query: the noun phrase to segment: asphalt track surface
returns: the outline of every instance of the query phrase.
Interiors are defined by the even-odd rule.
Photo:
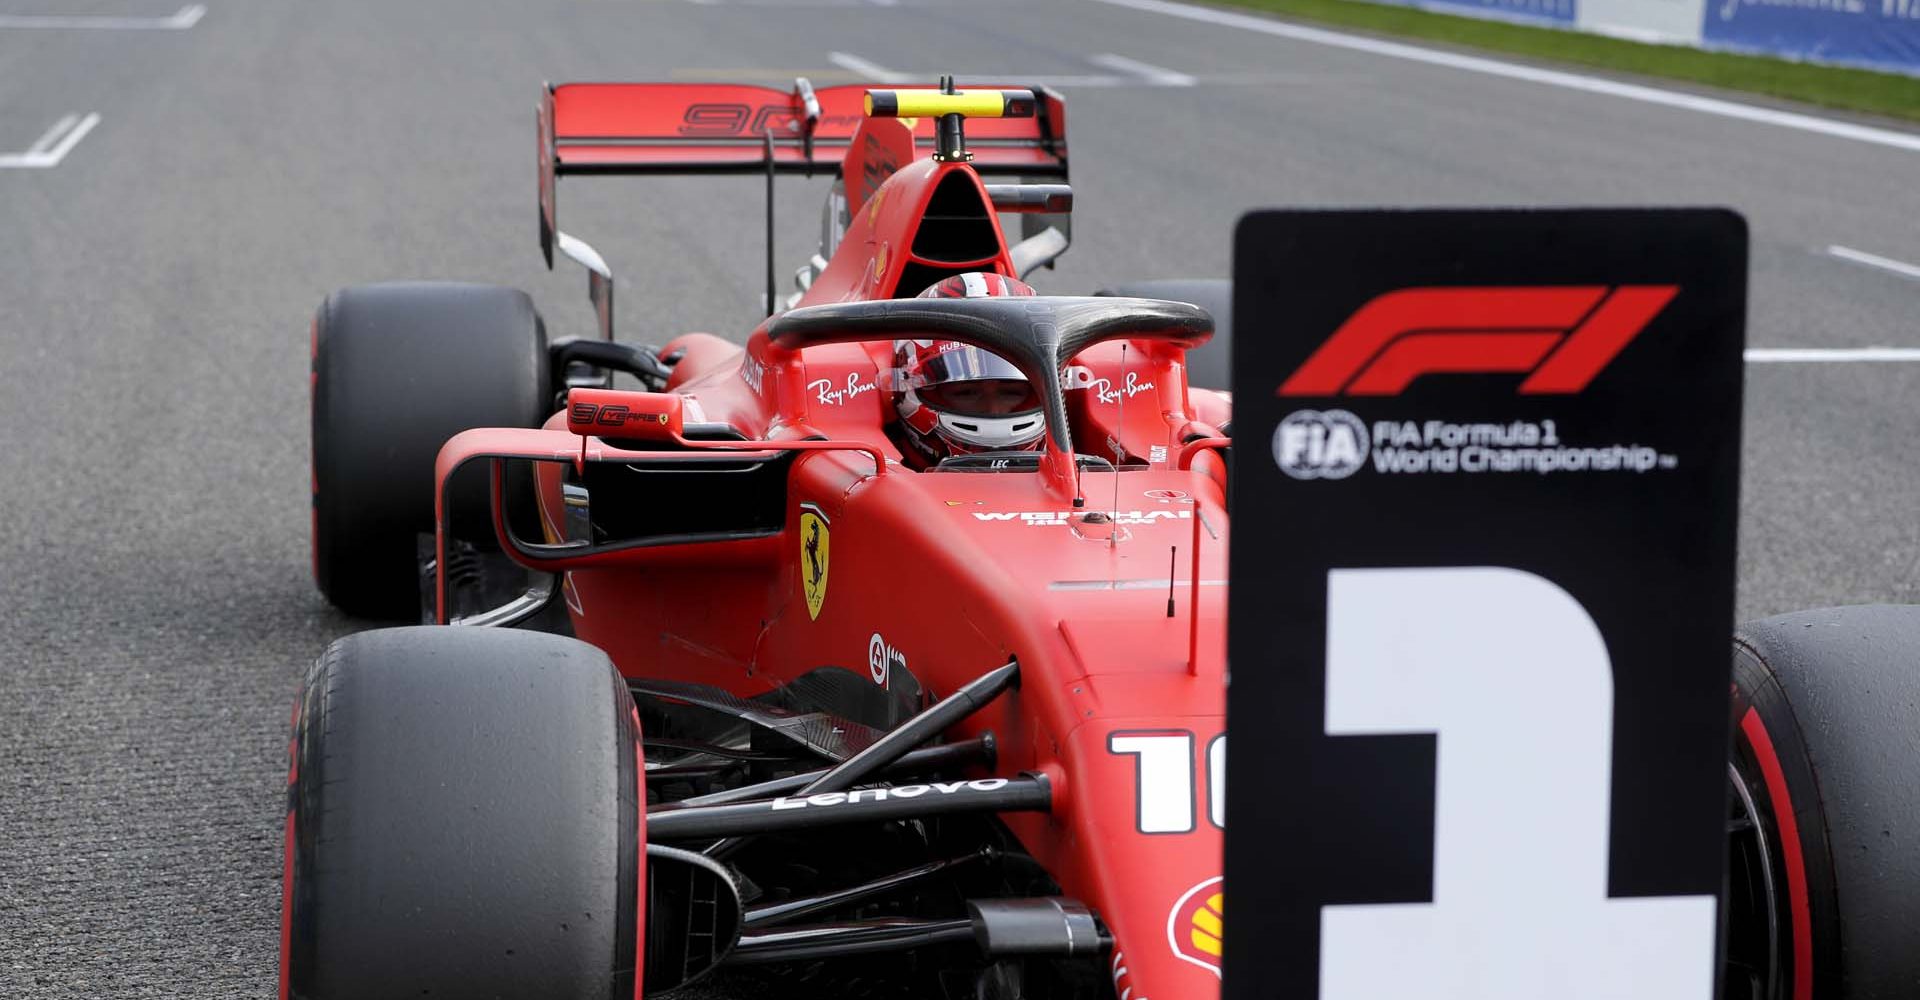
[[[51,169],[0,169],[0,753],[0,997],[264,997],[275,990],[285,718],[300,673],[330,638],[365,626],[324,606],[307,577],[306,326],[313,307],[335,286],[398,277],[492,280],[532,290],[556,332],[586,332],[591,318],[577,271],[545,272],[534,244],[532,105],[542,79],[861,80],[859,71],[1067,79],[1078,208],[1074,249],[1041,290],[1079,293],[1113,280],[1227,274],[1231,225],[1245,209],[1279,205],[1725,204],[1747,214],[1754,239],[1751,344],[1785,348],[1920,347],[1920,279],[1827,253],[1836,244],[1909,265],[1920,260],[1920,152],[1283,38],[1090,0],[872,3],[840,0],[554,2],[209,0],[196,21],[174,0],[0,0],[0,153],[28,151],[66,115],[100,117]],[[1745,617],[1832,603],[1920,600],[1919,363],[1750,364],[1738,606]],[[760,183],[720,179],[564,182],[561,224],[599,246],[620,276],[623,336],[656,340],[686,328],[741,334],[756,320],[762,279]],[[822,185],[783,180],[779,256],[791,268],[811,250]],[[56,26],[21,14],[190,20],[188,27]]]

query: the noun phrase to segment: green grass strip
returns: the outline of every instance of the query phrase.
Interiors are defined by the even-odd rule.
[[[1832,108],[1920,121],[1920,77],[1794,62],[1776,58],[1704,51],[1673,45],[1648,44],[1592,34],[1523,25],[1355,0],[1225,0],[1225,4],[1277,14],[1285,17],[1382,34],[1429,40],[1452,45],[1748,92]]]

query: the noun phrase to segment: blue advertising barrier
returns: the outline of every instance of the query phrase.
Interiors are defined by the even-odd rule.
[[[1851,64],[1908,73],[1920,72],[1920,0],[1707,0],[1702,27],[1703,42],[1709,47],[1726,48],[1816,61]]]
[[[1599,33],[1635,39],[1920,75],[1920,0],[1374,0],[1381,3],[1459,15]]]
[[[1533,23],[1546,22],[1553,26],[1572,27],[1576,19],[1576,0],[1415,0],[1408,2],[1401,0],[1402,5],[1414,6],[1439,12],[1506,20],[1514,20]]]

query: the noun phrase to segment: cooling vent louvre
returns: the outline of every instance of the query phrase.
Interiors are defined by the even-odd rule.
[[[699,854],[658,845],[648,845],[648,894],[644,992],[648,997],[675,990],[705,974],[726,958],[738,940],[742,925],[742,907],[737,886],[725,869]]]

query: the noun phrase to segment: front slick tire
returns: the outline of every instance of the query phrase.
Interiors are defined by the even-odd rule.
[[[546,333],[530,298],[518,290],[475,284],[413,282],[359,286],[339,290],[324,301],[313,322],[311,399],[313,572],[317,586],[331,603],[351,616],[390,621],[420,621],[417,536],[435,532],[435,461],[442,446],[453,435],[474,427],[537,428],[552,411]],[[493,545],[488,470],[476,464],[456,472],[449,486],[450,512],[457,537]]]
[[[309,672],[295,712],[286,837],[282,956],[282,997],[363,1000],[438,998],[634,998],[644,856],[639,725],[628,693],[605,655],[582,642],[541,633],[461,627],[412,627],[360,633],[335,642]]]
[[[1914,947],[1920,920],[1920,626],[1920,606],[1859,606],[1796,613],[1747,624],[1735,635],[1726,980],[1722,996],[1747,1000],[1856,1000],[1920,997],[1920,948]]]

